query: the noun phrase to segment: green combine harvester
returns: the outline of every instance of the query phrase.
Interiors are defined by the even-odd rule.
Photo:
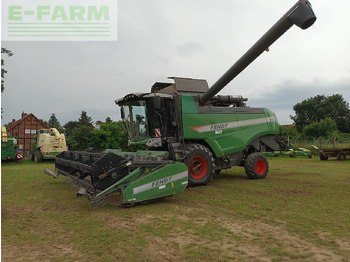
[[[277,145],[275,137],[279,132],[279,127],[275,114],[268,109],[245,107],[247,99],[240,96],[216,95],[222,89],[291,27],[295,25],[305,30],[315,22],[316,18],[309,2],[305,0],[300,0],[222,76],[209,88],[206,80],[173,77],[171,83],[158,82],[153,85],[150,93],[141,93],[129,94],[115,102],[121,109],[121,116],[125,124],[131,145],[146,145],[150,150],[134,152],[123,152],[119,150],[108,150],[102,153],[97,153],[66,151],[56,156],[55,163],[56,173],[46,169],[47,174],[56,177],[60,174],[69,177],[71,182],[78,187],[78,196],[85,195],[93,205],[107,201],[121,205],[128,205],[160,198],[183,192],[187,186],[204,185],[211,181],[213,174],[235,166],[242,166],[250,179],[261,179],[266,177],[269,167],[266,157],[260,152],[275,151]]]

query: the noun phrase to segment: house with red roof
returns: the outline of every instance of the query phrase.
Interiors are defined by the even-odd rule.
[[[50,127],[41,120],[39,119],[32,113],[26,113],[22,112],[21,119],[17,120],[18,121],[13,120],[11,124],[7,128],[8,133],[9,131],[10,136],[17,139],[18,148],[24,153],[22,154],[28,155],[30,152],[32,144],[32,138],[37,134],[39,129],[47,129]]]

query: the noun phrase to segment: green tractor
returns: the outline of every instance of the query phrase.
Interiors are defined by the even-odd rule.
[[[33,137],[32,142],[32,146],[30,156],[31,156],[31,160],[37,162],[41,162],[47,159],[52,161],[56,156],[62,152],[67,150],[66,142],[64,134],[60,134],[58,130],[54,128],[48,129],[40,129],[37,135]]]
[[[14,138],[9,138],[7,134],[6,126],[2,126],[1,129],[1,160],[3,161],[16,160],[17,162],[21,162],[23,158],[23,156],[20,150],[18,149],[17,144],[17,140]]]
[[[127,129],[130,145],[146,145],[150,150],[133,152],[123,152],[119,150],[108,150],[98,153],[66,151],[57,156],[55,162],[56,173],[46,169],[47,174],[56,177],[60,174],[67,176],[79,187],[78,196],[85,195],[93,205],[105,200],[122,205],[127,205],[159,198],[183,192],[187,186],[195,186],[204,185],[210,182],[213,174],[235,166],[242,166],[250,179],[261,179],[266,177],[269,167],[267,159],[261,152],[276,150],[275,136],[279,133],[279,126],[275,114],[268,109],[246,107],[247,99],[240,96],[216,95],[222,89],[291,27],[295,24],[302,29],[310,27],[316,19],[309,2],[305,0],[300,0],[220,78],[209,88],[206,80],[173,77],[171,83],[158,82],[153,85],[150,93],[141,93],[129,94],[115,102],[121,109],[121,116]]]

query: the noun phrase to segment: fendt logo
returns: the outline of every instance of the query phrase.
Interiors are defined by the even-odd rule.
[[[35,1],[25,0],[4,0],[2,8],[2,39],[10,41],[80,41],[117,41],[117,0],[111,0],[39,0]]]

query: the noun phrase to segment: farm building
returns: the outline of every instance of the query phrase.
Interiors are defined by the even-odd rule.
[[[45,124],[42,120],[38,119],[34,114],[30,113],[29,114],[22,112],[21,119],[17,120],[18,121],[13,120],[11,124],[7,127],[7,131],[9,132],[11,137],[17,138],[18,147],[22,151],[24,155],[28,155],[30,151],[32,144],[32,139],[37,133],[41,129],[46,129],[50,127]]]

